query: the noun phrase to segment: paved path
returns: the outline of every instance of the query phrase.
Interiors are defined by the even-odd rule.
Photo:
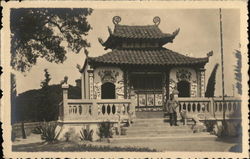
[[[232,147],[237,145],[239,141],[235,139],[231,140],[232,139],[226,140],[218,140],[217,136],[210,135],[206,133],[200,133],[202,134],[197,134],[186,136],[182,136],[178,135],[178,136],[156,137],[137,137],[133,138],[133,139],[121,136],[120,138],[114,138],[109,141],[111,141],[110,143],[98,142],[92,142],[88,144],[95,145],[99,145],[106,146],[104,145],[123,147],[132,147],[156,149],[158,151],[168,151],[166,152],[173,151],[205,151],[209,152],[213,151],[222,152],[228,152]],[[13,142],[13,146],[18,146],[24,147],[21,145],[32,145],[32,143],[41,143],[40,135],[36,135],[34,134],[32,135],[27,137],[27,139],[17,139],[17,141]],[[37,144],[39,148],[41,144]]]
[[[156,149],[158,151],[217,151],[222,152],[229,151],[230,148],[238,144],[236,143],[238,142],[228,142],[218,141],[217,137],[211,135],[211,136],[188,137],[186,136],[171,137],[149,138],[140,138],[130,139],[122,138],[118,140],[111,140],[111,141],[110,145],[114,146],[118,146],[147,147],[152,149]]]

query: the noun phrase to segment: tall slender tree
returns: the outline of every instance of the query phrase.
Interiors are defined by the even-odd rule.
[[[45,79],[42,81],[41,82],[40,87],[41,85],[42,89],[46,89],[49,85],[49,83],[51,79],[50,75],[48,71],[48,69],[44,69],[44,71],[45,75],[44,73]]]
[[[241,71],[242,65],[242,56],[240,51],[239,50],[235,50],[235,56],[237,60],[237,62],[235,66],[235,74],[236,86],[238,94],[240,94],[241,96],[242,92],[242,75]]]
[[[205,94],[205,97],[214,97],[215,88],[216,80],[216,75],[219,64],[217,63],[214,67],[212,72],[211,72],[210,76],[208,80],[207,86]]]
[[[37,110],[38,110],[38,119],[39,121],[44,120],[48,121],[49,119],[50,121],[50,117],[51,111],[48,111],[53,104],[51,101],[51,99],[49,95],[50,91],[49,93],[49,83],[51,79],[50,75],[48,71],[48,69],[44,69],[44,75],[45,79],[43,81],[42,80],[40,85],[42,89],[41,89],[39,102]]]

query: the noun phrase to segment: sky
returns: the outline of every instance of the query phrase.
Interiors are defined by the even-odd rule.
[[[180,27],[180,31],[172,43],[163,46],[167,48],[185,55],[196,57],[206,57],[208,52],[213,50],[214,54],[206,65],[205,67],[206,71],[206,83],[215,64],[217,63],[221,64],[220,43],[219,9],[135,9],[122,9],[117,10],[113,9],[94,9],[93,13],[88,17],[88,21],[92,27],[92,29],[86,38],[91,44],[89,50],[89,56],[99,56],[104,54],[111,50],[105,50],[98,41],[98,36],[104,40],[105,40],[109,37],[108,29],[108,25],[113,31],[114,25],[111,19],[115,16],[120,16],[122,21],[118,24],[131,25],[152,25],[154,16],[158,16],[162,19],[158,27],[165,33],[171,33]],[[68,50],[67,59],[63,64],[50,63],[43,59],[39,59],[37,64],[28,72],[25,73],[15,72],[17,81],[17,94],[32,89],[39,89],[41,81],[44,79],[44,74],[43,70],[47,68],[52,78],[49,84],[59,84],[62,79],[63,81],[64,75],[69,77],[68,83],[75,86],[75,80],[81,77],[79,72],[76,68],[76,64],[83,65],[85,58],[83,51],[78,54],[76,54]],[[234,75],[234,66],[236,63],[234,53],[236,49],[240,49],[240,11],[236,9],[223,9],[222,14],[224,61],[225,87],[225,94],[229,95],[233,95],[233,84],[235,84]],[[218,96],[222,94],[221,66],[220,64],[216,77],[216,87],[215,95]]]

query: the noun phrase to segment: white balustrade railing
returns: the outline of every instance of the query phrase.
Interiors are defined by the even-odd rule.
[[[98,110],[98,114],[97,115],[99,119],[116,120],[118,119],[119,115],[128,116],[131,109],[131,100],[127,99],[119,100],[121,99],[117,99],[115,100],[99,100],[95,103],[97,103]]]
[[[218,119],[222,119],[224,113],[226,119],[235,118],[240,118],[241,110],[241,100],[238,98],[226,98],[223,100],[220,98],[207,98],[202,97],[198,98],[178,98],[179,103],[180,103],[179,109],[180,113],[181,111],[185,111],[190,114],[204,114],[208,116]]]
[[[135,96],[131,96],[132,99],[104,99],[100,100],[92,99],[68,99],[68,84],[62,85],[63,93],[63,100],[61,105],[59,109],[59,120],[118,120],[119,117],[123,116],[130,118],[131,116],[135,117],[135,110],[136,100]],[[190,114],[202,114],[209,115],[214,118],[222,119],[225,114],[226,119],[235,118],[241,118],[241,99],[237,98],[227,97],[223,100],[220,98],[209,98],[201,97],[195,98],[177,98],[180,104],[179,111],[185,111]]]
[[[220,117],[222,116],[223,118],[223,114],[225,114],[225,118],[237,118],[241,116],[241,100],[236,98],[227,98],[223,101],[222,99],[218,98],[216,99],[215,97],[214,102],[214,112],[215,116]]]
[[[123,115],[124,116],[128,116],[130,111],[134,109],[131,108],[131,100],[129,99],[120,99],[110,100],[102,99],[104,100],[88,99],[67,99],[63,107],[64,108],[62,116],[64,117],[60,117],[60,119],[69,121],[72,120],[103,120],[110,120],[110,121],[114,120],[118,120],[119,116]]]
[[[179,98],[180,108],[179,106],[179,111],[184,111],[184,110],[188,112],[189,113],[204,113],[209,112],[211,108],[210,105],[211,107],[210,100],[207,98]]]

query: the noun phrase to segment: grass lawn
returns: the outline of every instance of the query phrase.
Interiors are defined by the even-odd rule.
[[[76,142],[68,141],[70,142],[63,141],[59,141],[54,143],[48,144],[43,142],[26,144],[14,145],[12,147],[12,151],[16,151],[20,152],[21,151],[28,152],[47,151],[54,151],[58,152],[58,151],[62,152],[75,151],[82,151],[80,152],[89,151],[97,151],[101,152],[116,151],[124,151],[143,152],[156,152],[156,150],[154,149],[147,148],[143,147],[143,148],[127,146],[113,146],[108,144],[110,143],[94,142],[83,142],[85,141],[80,142]]]

